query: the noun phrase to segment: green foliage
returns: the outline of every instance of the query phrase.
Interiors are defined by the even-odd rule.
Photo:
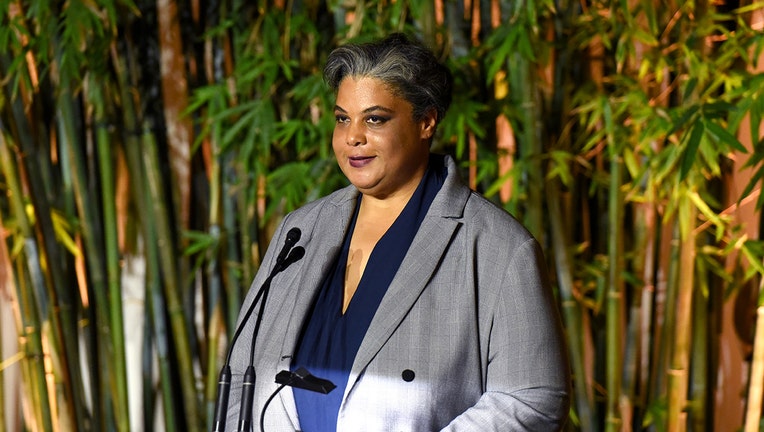
[[[4,171],[0,172],[0,191],[10,198],[0,203],[0,223],[9,235],[13,277],[29,305],[20,309],[34,337],[46,326],[56,335],[77,334],[97,353],[83,360],[92,370],[83,372],[96,386],[86,405],[67,402],[78,399],[84,379],[72,373],[81,363],[62,340],[56,343],[57,357],[72,362],[53,371],[62,387],[78,397],[46,394],[45,385],[36,387],[35,400],[56,400],[74,423],[61,429],[125,429],[124,414],[117,409],[116,375],[104,340],[116,321],[118,295],[106,291],[106,251],[114,252],[102,234],[118,226],[122,240],[119,246],[122,256],[137,255],[148,261],[145,278],[151,305],[147,358],[161,359],[159,395],[145,396],[177,401],[182,393],[198,394],[197,382],[214,383],[220,360],[217,340],[229,337],[245,292],[276,224],[288,212],[348,183],[336,166],[331,148],[333,96],[320,75],[327,54],[334,47],[350,41],[365,41],[397,30],[419,35],[454,71],[454,103],[439,128],[434,150],[454,155],[475,189],[509,209],[527,225],[545,248],[563,305],[566,326],[590,343],[570,344],[574,371],[605,370],[605,352],[635,350],[643,341],[662,341],[649,349],[649,359],[625,359],[620,372],[626,376],[644,365],[649,376],[630,376],[624,383],[639,381],[645,395],[632,388],[604,388],[608,395],[619,395],[631,404],[634,429],[647,425],[662,431],[677,407],[669,406],[662,362],[673,351],[671,331],[660,324],[676,322],[672,307],[655,311],[642,294],[661,278],[668,300],[678,288],[676,275],[682,240],[696,237],[695,288],[706,302],[718,288],[728,293],[763,273],[764,247],[759,239],[749,238],[724,206],[752,200],[764,179],[764,137],[759,135],[764,114],[764,75],[755,63],[764,49],[764,34],[751,27],[750,13],[763,9],[761,2],[736,9],[722,8],[720,4],[588,1],[586,4],[543,0],[495,3],[502,9],[498,27],[487,27],[492,22],[488,2],[481,2],[476,21],[461,3],[375,0],[201,3],[198,16],[182,8],[179,15],[183,52],[159,52],[155,3],[129,1],[70,2],[0,0],[0,134]],[[187,68],[172,73],[189,84],[189,101],[182,114],[194,123],[190,161],[176,160],[161,104],[163,55],[183,57]],[[619,420],[613,407],[604,410],[598,388],[617,381],[596,376],[576,376],[575,425],[584,431],[605,429]],[[205,399],[164,404],[167,429],[201,430],[215,389],[206,388]],[[632,329],[639,318],[631,310],[649,309],[652,333],[623,341],[623,347],[609,343],[596,323],[619,320]],[[734,159],[744,160],[753,177],[739,196],[723,196]],[[511,124],[516,148],[500,149],[497,143],[496,118],[503,115]],[[79,292],[61,298],[73,280],[85,281]],[[188,179],[190,194],[180,193],[179,179]],[[24,376],[27,383],[45,383],[45,376]],[[183,221],[179,214],[183,203],[194,213]],[[184,306],[202,299],[202,314]],[[512,160],[512,169],[500,172],[499,160]],[[116,221],[108,214],[117,201],[121,206]],[[48,424],[42,411],[29,424]],[[722,263],[735,256],[735,272]],[[674,244],[670,251],[656,250],[658,244]],[[168,368],[181,361],[195,368]],[[764,194],[758,193],[756,207],[764,205]],[[552,224],[559,224],[563,233],[553,234]]]

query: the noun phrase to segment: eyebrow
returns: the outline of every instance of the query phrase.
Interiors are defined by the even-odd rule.
[[[368,113],[376,111],[383,111],[389,113],[394,113],[394,110],[391,109],[383,106],[377,105],[366,108],[361,112],[364,113]],[[338,105],[335,105],[334,109],[335,111],[339,111],[343,113],[347,113],[347,111],[343,108]]]

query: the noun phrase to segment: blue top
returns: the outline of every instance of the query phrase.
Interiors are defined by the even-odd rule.
[[[303,366],[317,377],[331,380],[337,387],[328,394],[317,393],[295,388],[293,390],[301,430],[307,432],[336,432],[338,413],[356,354],[374,315],[387,289],[394,277],[435,196],[445,180],[445,170],[435,168],[431,157],[430,164],[432,169],[428,169],[420,184],[399,216],[374,247],[356,291],[351,300],[345,313],[342,312],[345,271],[350,242],[355,226],[361,196],[359,196],[355,212],[339,255],[333,269],[327,276],[318,294],[311,314],[306,323],[292,363],[293,370]]]

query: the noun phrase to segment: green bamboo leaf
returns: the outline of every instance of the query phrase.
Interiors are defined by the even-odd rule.
[[[692,96],[695,89],[698,83],[698,79],[695,77],[690,77],[684,86],[683,95],[684,93],[684,98],[688,99]]]
[[[733,112],[737,110],[736,106],[724,100],[720,100],[708,103],[707,103],[702,106],[703,116],[706,118],[724,118],[728,116]]]
[[[518,26],[509,25],[507,26],[501,26],[495,30],[493,34],[488,39],[486,44],[493,48],[486,57],[489,61],[488,69],[488,73],[486,74],[487,84],[491,84],[495,79],[500,69],[504,68],[510,55],[513,51],[518,32]],[[502,41],[497,44],[496,41]]]
[[[744,5],[735,9],[734,9],[733,13],[740,15],[758,11],[764,7],[764,1],[755,1],[750,4]]]
[[[293,60],[289,61],[279,62],[280,68],[285,77],[288,82],[292,82],[294,79],[293,69],[299,66],[297,62]]]
[[[638,41],[645,45],[653,47],[658,45],[658,40],[650,33],[641,28],[634,28],[632,35],[636,41]]]
[[[704,129],[704,124],[701,120],[694,123],[687,141],[686,149],[682,152],[682,156],[680,168],[680,180],[684,180],[691,170],[696,158],[696,153],[703,137]]]
[[[524,32],[520,31],[518,37],[517,49],[525,59],[535,63],[537,56],[529,33]]]
[[[183,112],[184,117],[190,115],[202,109],[202,108],[215,106],[214,102],[218,102],[218,106],[223,106],[224,104],[220,103],[228,98],[227,86],[221,84],[213,84],[195,89],[188,105]],[[208,112],[207,115],[211,116],[220,114],[214,112]],[[215,119],[218,117],[213,117],[211,118]]]
[[[616,145],[615,141],[616,131],[612,108],[611,104],[607,97],[601,96],[599,99],[601,104],[604,122],[604,128],[606,132],[606,136],[608,147],[608,151],[611,156],[615,155],[619,150]]]
[[[639,177],[640,171],[644,171],[640,168],[640,164],[637,160],[635,153],[632,149],[624,149],[622,156],[623,156],[623,160],[628,172],[630,177],[635,178],[635,179]]]
[[[626,35],[622,35],[618,40],[617,47],[616,45],[615,59],[618,68],[621,68],[625,63],[629,55],[633,42],[626,37]]]
[[[485,191],[484,194],[489,197],[495,196],[507,182],[516,183],[517,170],[513,168],[497,178]]]
[[[713,211],[704,200],[700,197],[698,193],[694,191],[689,191],[687,195],[701,213],[713,224],[717,227],[717,236],[716,240],[719,241],[723,235],[726,225],[716,212]]]
[[[749,265],[756,270],[759,275],[764,275],[764,267],[762,259],[763,258],[761,253],[756,253],[752,247],[750,241],[746,241],[741,245],[740,250],[746,258]]]
[[[737,199],[738,203],[744,198],[748,196],[753,192],[754,188],[757,188],[761,186],[762,181],[764,181],[764,165],[760,165],[754,172],[751,177],[748,183],[745,187],[743,191]],[[764,193],[759,193],[756,205],[756,209],[761,209],[764,204]]]
[[[240,133],[243,131],[257,131],[262,121],[263,107],[264,103],[254,103],[250,112],[249,110],[230,126],[223,135],[223,141],[221,144],[221,150],[226,150],[229,146],[240,142]]]
[[[675,111],[681,114],[678,118],[674,118],[673,113],[671,114],[672,120],[671,129],[667,130],[667,135],[672,135],[678,131],[682,129],[686,128],[688,123],[695,118],[701,107],[696,104],[694,104],[688,107],[682,107]]]
[[[710,135],[718,141],[720,141],[735,150],[742,153],[748,153],[747,149],[740,142],[737,138],[721,126],[713,121],[709,120],[704,122],[705,127],[709,131]]]
[[[310,175],[311,165],[306,162],[299,161],[287,163],[273,170],[268,176],[267,184],[269,196],[273,198],[268,209],[268,214],[271,214],[283,205],[286,211],[291,211],[303,204],[309,190],[314,186]]]
[[[581,106],[582,114],[588,114],[581,117],[585,121],[584,125],[586,130],[589,132],[597,130],[600,122],[601,122],[604,115],[603,107],[604,107],[599,98],[592,98],[590,102]]]
[[[552,179],[559,178],[562,184],[568,187],[572,186],[574,181],[574,177],[571,171],[570,167],[574,161],[574,157],[570,152],[555,150],[550,153],[550,168],[546,179]]]
[[[82,257],[83,255],[81,250],[77,245],[70,233],[71,229],[71,226],[68,219],[68,216],[64,215],[57,211],[53,211],[51,214],[51,218],[56,236],[57,240],[60,241],[65,248],[76,257]]]
[[[714,248],[704,247],[699,250],[698,256],[709,270],[715,275],[729,284],[735,284],[735,275],[731,274],[728,268],[723,264],[723,260],[721,258],[725,255]]]
[[[219,244],[219,239],[214,237],[207,233],[200,231],[187,230],[183,232],[183,237],[189,241],[183,251],[184,256],[188,256],[210,250],[215,250]]]

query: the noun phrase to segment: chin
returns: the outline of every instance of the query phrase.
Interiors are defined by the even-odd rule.
[[[358,189],[364,191],[374,188],[378,183],[368,178],[363,177],[359,179],[359,176],[346,176],[351,184],[352,184]]]

